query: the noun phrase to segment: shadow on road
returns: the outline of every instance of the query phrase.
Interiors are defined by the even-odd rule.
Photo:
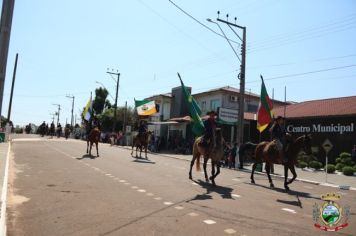
[[[283,200],[277,199],[277,202],[284,204],[295,206],[300,207],[298,208],[303,208],[301,201],[300,202],[299,198],[296,199],[298,199],[297,201],[293,201]]]
[[[155,162],[147,159],[141,158],[137,158],[134,160],[132,161],[138,163],[151,164],[155,164]]]
[[[215,186],[215,188],[212,184],[204,182],[205,181],[199,180],[193,180],[194,182],[198,184],[205,189],[206,189],[206,193],[204,194],[197,194],[195,197],[188,201],[186,202],[197,200],[208,200],[212,199],[211,193],[217,193],[225,199],[233,199],[232,195],[231,194],[233,190],[232,188],[220,186]]]
[[[97,157],[92,155],[86,154],[85,153],[82,157],[78,158],[75,159],[80,160],[87,158],[90,159],[96,159]]]
[[[273,191],[283,193],[285,193],[289,195],[297,197],[299,200],[299,197],[308,198],[319,200],[321,200],[321,198],[319,197],[315,197],[310,194],[310,193],[293,190],[286,191],[284,188],[274,187],[275,188],[270,188],[270,187],[259,184],[254,184],[245,182],[245,184],[250,184],[248,185],[260,187]]]

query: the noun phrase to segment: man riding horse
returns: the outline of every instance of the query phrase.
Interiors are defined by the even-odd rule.
[[[205,147],[209,147],[212,143],[212,148],[215,148],[216,145],[215,140],[216,122],[216,120],[215,115],[216,115],[215,111],[211,111],[206,114],[210,116],[209,117],[206,121],[204,121],[205,132],[203,136],[200,144]]]
[[[283,117],[279,116],[275,119],[274,123],[270,129],[272,139],[275,143],[284,163],[288,161],[288,157],[287,153],[289,145],[290,137],[287,133],[285,127],[285,121]]]

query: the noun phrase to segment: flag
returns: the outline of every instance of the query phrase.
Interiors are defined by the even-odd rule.
[[[135,105],[138,115],[144,116],[148,116],[153,114],[156,113],[157,113],[156,106],[155,102],[154,101],[142,100],[135,100]]]
[[[192,119],[192,130],[195,135],[198,136],[202,135],[204,133],[205,129],[203,122],[200,116],[201,114],[201,110],[195,99],[193,98],[185,86],[181,78],[179,73],[178,72],[178,76],[180,80],[183,92],[188,108],[190,114]]]
[[[257,129],[258,129],[260,133],[267,128],[268,125],[271,121],[273,116],[272,113],[273,106],[272,102],[269,97],[264,83],[262,75],[261,76],[262,82],[261,89],[260,100],[257,115]]]
[[[89,121],[91,116],[92,110],[92,98],[90,95],[90,98],[85,107],[83,111],[82,115],[85,120]]]

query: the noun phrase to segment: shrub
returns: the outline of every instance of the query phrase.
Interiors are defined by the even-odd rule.
[[[353,169],[354,167],[354,172],[356,172],[356,165],[354,165],[354,166]]]
[[[327,173],[334,173],[336,169],[335,165],[331,164],[328,164],[327,167]]]
[[[346,152],[341,152],[343,153],[340,153],[339,157],[342,159],[347,158],[351,158],[351,154]]]
[[[309,164],[310,167],[316,169],[314,170],[318,170],[321,169],[322,165],[323,164],[317,161],[311,161]]]
[[[354,172],[354,168],[350,166],[345,166],[342,170],[343,174],[349,176],[353,176]]]
[[[338,163],[336,166],[336,170],[341,171],[342,171],[342,170],[345,165],[341,163]]]
[[[303,161],[299,161],[297,165],[297,167],[302,168],[302,169],[306,167],[307,167],[307,163]]]
[[[337,159],[336,157],[336,164],[339,163],[341,163],[341,159],[342,160],[339,156]]]

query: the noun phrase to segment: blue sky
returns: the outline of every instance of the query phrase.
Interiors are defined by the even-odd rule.
[[[191,86],[194,93],[218,87],[230,85],[238,88],[239,84],[237,78],[239,62],[225,39],[211,32],[181,12],[167,0],[143,0],[121,1],[114,0],[96,1],[91,0],[59,1],[31,0],[33,1],[16,1],[13,19],[2,112],[7,115],[8,105],[15,55],[19,52],[19,59],[11,117],[15,124],[49,122],[57,107],[51,104],[61,104],[62,109],[60,119],[60,123],[70,122],[71,99],[65,97],[68,93],[75,96],[75,112],[79,118],[79,111],[86,103],[90,95],[99,86],[95,81],[101,82],[114,97],[115,89],[115,82],[106,72],[108,68],[118,69],[121,74],[118,104],[123,106],[126,100],[132,106],[134,98],[139,99],[161,93],[170,92],[171,88],[179,85],[179,81],[175,73],[179,71],[186,85]],[[270,97],[274,88],[274,99],[284,100],[284,87],[287,86],[287,100],[300,101],[356,95],[356,1],[350,0],[285,0],[223,0],[219,1],[195,0],[175,0],[174,2],[200,21],[219,33],[217,26],[206,21],[207,18],[217,19],[216,11],[220,9],[222,19],[237,17],[237,24],[247,27],[246,90],[259,94],[261,84],[258,75],[263,74]],[[221,25],[230,39],[239,40],[229,29]],[[296,76],[289,75],[304,74]]]

